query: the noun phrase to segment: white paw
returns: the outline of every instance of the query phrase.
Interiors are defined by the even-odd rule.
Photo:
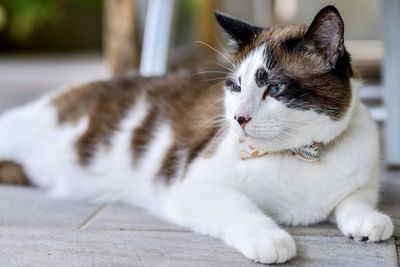
[[[296,256],[296,247],[295,243],[293,239],[288,233],[283,230],[279,229],[275,229],[271,230],[262,229],[261,231],[255,231],[253,235],[242,239],[236,247],[247,257],[257,262],[260,262],[266,264],[279,263],[283,263]]]
[[[376,242],[386,240],[392,236],[393,232],[393,224],[391,220],[387,215],[375,211],[356,216],[350,218],[341,225],[340,227],[343,233],[347,236],[351,238],[359,241],[363,241]]]

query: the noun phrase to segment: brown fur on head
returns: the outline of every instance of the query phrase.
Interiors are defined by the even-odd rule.
[[[327,6],[318,13],[310,25],[274,26],[266,28],[251,25],[239,20],[218,12],[214,16],[228,37],[233,48],[232,56],[235,60],[236,69],[228,76],[225,86],[226,91],[225,102],[227,119],[236,130],[256,146],[263,147],[268,150],[280,150],[299,146],[317,141],[324,143],[329,142],[345,129],[351,117],[353,95],[352,82],[353,74],[350,56],[344,45],[344,23],[337,9],[333,6]],[[242,123],[245,120],[245,129]]]
[[[306,110],[311,109],[329,116],[333,119],[338,119],[343,116],[350,104],[351,98],[351,92],[349,79],[353,76],[349,55],[344,46],[344,23],[337,9],[332,6],[327,6],[317,14],[310,26],[305,25],[279,26],[264,28],[253,26],[217,12],[216,19],[227,34],[234,46],[233,56],[239,63],[258,47],[265,44],[265,68],[268,72],[268,77],[264,77],[268,82],[273,83],[281,82],[287,84],[289,88],[286,93],[276,98],[284,102],[290,108],[294,108]]]

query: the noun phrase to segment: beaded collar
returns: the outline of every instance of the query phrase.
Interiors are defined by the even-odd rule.
[[[320,157],[321,143],[314,142],[314,143],[296,148],[288,149],[277,153],[285,153],[296,157],[302,160],[309,162],[320,162]],[[260,157],[264,156],[268,154],[274,153],[275,152],[270,152],[256,148],[246,143],[244,139],[239,139],[240,155],[241,159],[248,159]]]

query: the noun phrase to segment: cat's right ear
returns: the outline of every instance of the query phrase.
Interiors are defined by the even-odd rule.
[[[254,39],[262,32],[263,28],[251,25],[227,15],[217,11],[215,13],[215,17],[218,23],[222,28],[227,35],[229,40],[229,44],[234,51],[235,52],[240,51],[244,46],[248,44]]]
[[[304,38],[306,43],[308,47],[317,52],[321,54],[325,57],[331,68],[333,68],[336,64],[338,59],[343,55],[345,51],[344,44],[344,23],[342,18],[338,10],[333,6],[327,6],[320,10],[309,27],[306,33]]]

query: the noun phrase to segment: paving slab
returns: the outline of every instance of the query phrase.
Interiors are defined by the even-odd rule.
[[[394,237],[400,238],[400,170],[386,170],[383,174],[383,179],[381,187],[380,202],[380,208],[389,215],[392,219],[395,225]]]
[[[98,214],[91,224],[88,227],[88,229],[95,229],[102,230],[106,229],[111,230],[125,230],[148,231],[174,231],[185,232],[190,231],[185,228],[169,223],[149,213],[142,209],[137,207],[120,204],[111,204],[103,210],[100,214]]]
[[[88,227],[90,229],[95,229],[102,230],[106,229],[113,230],[162,231],[191,231],[183,227],[180,227],[165,221],[151,214],[140,208],[121,204],[111,204],[98,215],[96,217]],[[339,230],[336,225],[325,223],[327,224],[320,224],[308,226],[294,227],[285,227],[292,235],[305,236],[333,236],[342,237],[343,235]],[[395,203],[393,204],[389,204],[381,205],[384,212],[390,214],[395,224],[396,230],[400,230],[400,226],[399,213],[397,213],[399,204]]]
[[[7,266],[155,266],[213,266],[217,267],[232,266],[261,266],[248,260],[235,250],[230,248],[217,239],[188,232],[165,232],[85,230],[31,229],[18,228],[6,229],[0,228],[0,266]],[[362,243],[339,237],[319,237],[295,236],[298,247],[298,257],[283,266],[360,266],[367,267],[384,266],[391,267],[397,266],[396,252],[393,240],[378,244]]]
[[[67,200],[53,199],[37,188],[6,186],[1,185],[0,190],[0,249],[0,266],[85,266],[89,265],[102,266],[116,265],[123,266],[257,266],[239,253],[213,238],[192,233],[188,230],[163,221],[139,208],[120,204],[99,205]],[[349,240],[342,236],[334,225],[322,224],[308,227],[296,227],[287,229],[293,234],[298,246],[298,257],[284,266],[397,266],[395,239],[377,244],[363,243]],[[397,194],[388,192],[383,199],[383,209],[396,220],[400,217],[397,200]],[[86,223],[85,230],[77,230]]]
[[[18,186],[10,186],[0,185],[0,227],[4,226],[21,227],[41,227],[45,228],[52,227],[66,227],[76,229],[98,208],[99,204],[93,204],[63,199],[55,199],[46,195],[44,191],[34,188]]]
[[[81,231],[77,230],[39,229],[26,230],[13,228],[5,231],[0,231],[0,266],[7,266],[129,266],[257,266],[234,250],[225,245],[221,241],[204,236],[186,232],[155,232],[133,231],[95,231],[89,230]]]
[[[327,224],[320,224],[307,226],[293,227],[286,228],[292,235],[303,236],[324,236],[328,237],[331,236],[342,237],[343,235],[339,230],[336,225],[325,223]]]
[[[121,230],[144,231],[173,231],[186,232],[191,231],[186,228],[175,225],[165,221],[159,218],[155,215],[150,214],[146,211],[140,208],[122,204],[111,204],[94,218],[88,227],[88,229],[95,230],[93,229],[102,230]],[[307,227],[285,227],[292,235],[308,236],[343,236],[336,226],[331,224],[320,224]]]
[[[361,266],[365,267],[390,266],[397,266],[396,251],[393,238],[385,242],[377,243],[357,242],[359,241],[350,240],[344,237],[310,236],[294,236],[298,247],[298,256],[287,266],[316,266]]]

